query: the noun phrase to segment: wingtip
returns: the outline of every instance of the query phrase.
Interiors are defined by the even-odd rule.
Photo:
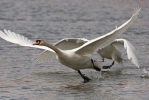
[[[4,29],[4,32],[7,33],[7,29]]]
[[[138,15],[141,10],[141,7],[137,6],[139,7],[134,8],[133,15]]]

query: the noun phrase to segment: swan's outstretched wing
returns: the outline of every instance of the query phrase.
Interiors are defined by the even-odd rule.
[[[48,62],[54,60],[56,58],[56,54],[47,50],[46,50],[43,52],[37,57],[32,60],[34,62],[32,63],[38,64],[44,62]]]
[[[11,30],[5,30],[4,28],[4,32],[0,30],[0,37],[7,41],[12,43],[22,45],[20,46],[25,46],[37,48],[43,49],[47,50],[51,52],[55,52],[53,50],[45,46],[33,45],[34,42],[23,36],[10,31]]]
[[[54,46],[55,46],[63,50],[68,50],[76,48],[82,45],[88,41],[87,39],[81,38],[67,38],[63,39],[54,44]],[[54,55],[56,54],[51,52],[47,50],[43,52],[39,55],[39,56],[34,59],[33,60],[34,63],[39,63],[52,61],[53,59],[53,57],[54,59],[56,55]]]
[[[134,47],[128,40],[124,39],[116,39],[112,44],[112,45],[117,46],[123,45],[126,50],[128,59],[132,61],[131,62],[137,66],[139,69],[140,65],[138,59],[138,55],[137,51]]]
[[[89,41],[83,45],[78,48],[76,48],[76,53],[82,55],[89,55],[93,53],[95,51],[99,49],[101,49],[109,45],[110,44],[124,32],[137,18],[138,15],[141,9],[142,8],[137,8],[134,13],[130,19],[120,26],[118,27],[114,30],[107,34],[102,36]]]
[[[54,44],[54,46],[55,46],[63,50],[68,50],[73,49],[79,47],[85,43],[89,41],[88,40],[84,38],[66,38],[64,39],[63,39]]]

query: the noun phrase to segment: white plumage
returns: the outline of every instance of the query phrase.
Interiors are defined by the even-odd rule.
[[[112,61],[116,61],[120,64],[124,62],[124,60],[121,53],[117,48],[118,46],[118,48],[123,47],[126,49],[128,59],[139,68],[140,66],[138,59],[138,55],[137,51],[134,47],[128,40],[124,39],[116,39],[116,40],[106,47],[98,50],[97,53],[99,53],[102,58],[112,59]],[[65,38],[67,39],[63,39],[59,41],[59,42],[54,45],[55,46],[63,50],[68,50],[76,48],[80,46],[89,41],[90,40],[84,39],[86,40],[79,38]],[[35,63],[48,62],[55,58],[55,53],[50,52],[47,50],[45,51],[38,56],[38,57],[33,60],[34,62]],[[82,41],[80,43],[76,42],[78,41]]]
[[[104,60],[104,58],[111,59],[113,60],[111,61],[117,61],[119,63],[123,63],[124,60],[122,56],[120,51],[118,51],[116,47],[118,47],[123,46],[126,50],[128,59],[132,61],[131,62],[137,66],[139,69],[140,65],[138,59],[138,55],[137,51],[129,41],[125,39],[117,39],[108,46],[104,48],[97,51]]]
[[[0,37],[7,41],[17,44],[21,45],[22,46],[26,46],[43,49],[48,50],[48,52],[51,52],[56,54],[56,59],[64,65],[77,71],[79,71],[78,72],[84,80],[89,80],[89,78],[83,75],[80,71],[80,69],[93,68],[96,70],[100,71],[101,63],[100,64],[94,61],[89,55],[91,55],[91,54],[99,49],[101,49],[109,45],[125,31],[132,23],[136,20],[140,10],[140,8],[137,8],[134,13],[130,19],[120,26],[118,27],[114,30],[104,35],[91,40],[90,40],[82,45],[78,47],[78,43],[79,45],[81,43],[81,39],[75,43],[77,43],[77,49],[75,45],[73,45],[67,48],[68,50],[59,49],[64,47],[62,41],[65,42],[67,40],[63,40],[60,42],[59,42],[54,45],[52,45],[42,40],[38,40],[37,42],[41,41],[40,42],[38,45],[33,45],[33,42],[25,37],[15,33],[8,30],[0,31]],[[42,55],[46,55],[47,51],[45,51]],[[47,59],[46,57],[43,59]],[[66,42],[65,44],[67,45]],[[83,40],[85,40],[84,38]],[[45,56],[41,56],[43,57]],[[73,39],[72,40],[73,42]],[[124,45],[125,47],[125,44]],[[71,48],[73,49],[70,49]]]

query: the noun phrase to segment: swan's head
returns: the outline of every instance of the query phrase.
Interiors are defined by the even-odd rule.
[[[45,43],[45,41],[40,39],[36,40],[36,42],[32,45],[44,45]]]

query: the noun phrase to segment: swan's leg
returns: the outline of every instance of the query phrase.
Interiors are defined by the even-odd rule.
[[[111,68],[114,64],[114,60],[111,65],[107,66],[103,66],[103,69],[107,69]]]
[[[89,81],[90,79],[86,76],[84,74],[83,75],[79,69],[78,72],[83,79],[84,79],[84,83]]]
[[[93,65],[93,67],[95,70],[100,72],[102,70],[100,68],[94,65],[94,62],[92,58],[91,61]]]
[[[114,64],[114,60],[111,65],[111,68]]]
[[[102,62],[104,62],[104,58],[102,58]]]

